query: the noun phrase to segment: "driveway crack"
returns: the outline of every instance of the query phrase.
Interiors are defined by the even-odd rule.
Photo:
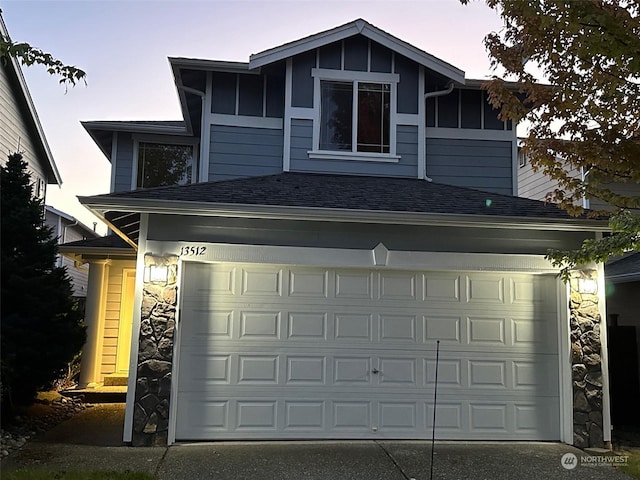
[[[413,478],[408,476],[407,474],[393,456],[384,446],[376,440],[374,440],[374,443],[380,447],[386,455],[400,472],[404,478],[406,480],[416,480]]]

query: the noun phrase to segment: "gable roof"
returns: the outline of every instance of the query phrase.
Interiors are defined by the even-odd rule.
[[[47,175],[47,183],[61,185],[62,180],[52,155],[35,107],[20,66],[16,58],[10,55],[8,61],[4,63],[10,74],[14,79],[18,86],[18,91],[14,94],[20,98],[15,98],[15,101],[23,103],[29,113],[29,125],[32,129],[33,137],[38,141],[40,149],[44,158],[43,166]],[[11,39],[6,26],[0,10],[0,36],[4,39]]]
[[[240,216],[258,218],[405,224],[463,225],[481,227],[510,227],[589,231],[608,231],[607,221],[572,217],[554,205],[534,200],[435,183],[419,179],[286,172],[280,174],[177,186],[161,187],[87,197],[79,197],[80,202],[124,235],[132,246],[137,240],[140,213],[156,213],[213,216]]]
[[[272,48],[250,56],[249,68],[255,69],[329,44],[359,34],[388,48],[460,84],[465,84],[465,75],[463,71],[444,61],[378,28],[362,19],[358,19],[341,26]]]

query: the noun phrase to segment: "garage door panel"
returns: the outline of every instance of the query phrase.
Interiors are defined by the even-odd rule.
[[[455,439],[490,439],[553,440],[559,437],[557,332],[554,296],[555,279],[529,275],[476,272],[408,272],[257,265],[204,265],[185,264],[178,328],[180,332],[176,439],[378,438],[426,438],[430,436],[435,375],[436,340],[441,340],[438,373],[437,437]]]

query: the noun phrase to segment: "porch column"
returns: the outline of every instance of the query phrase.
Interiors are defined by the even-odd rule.
[[[137,357],[135,400],[133,418],[132,446],[166,446],[168,442],[168,427],[169,421],[171,382],[177,300],[177,292],[178,256],[145,254],[144,261],[144,272],[139,339]]]
[[[603,392],[603,374],[607,372],[603,370],[601,330],[604,325],[600,311],[597,270],[588,269],[573,272],[570,281],[570,307],[571,353],[573,391],[573,416],[574,446],[581,448],[593,447],[602,448],[604,445]]]
[[[100,371],[103,341],[104,321],[104,312],[110,260],[90,260],[89,268],[85,315],[85,323],[87,327],[87,340],[82,350],[81,365],[79,384],[80,388],[95,387],[100,381]]]

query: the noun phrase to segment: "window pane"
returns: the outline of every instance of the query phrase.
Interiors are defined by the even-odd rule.
[[[364,152],[389,153],[390,107],[390,85],[384,84],[360,83],[358,87],[358,146],[357,151]]]
[[[179,185],[191,183],[193,172],[193,147],[182,145],[165,145],[159,144],[139,143],[138,150],[138,165],[137,184],[138,188],[145,188],[170,185]]]
[[[319,148],[322,150],[352,150],[352,141],[353,87],[351,82],[321,81],[321,109],[320,142]]]

